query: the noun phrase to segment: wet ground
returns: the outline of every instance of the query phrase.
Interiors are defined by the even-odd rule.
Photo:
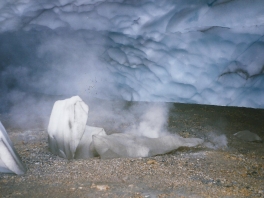
[[[217,142],[211,149],[203,145],[196,148],[182,148],[167,154],[149,158],[131,159],[112,159],[102,160],[98,158],[94,158],[87,160],[68,160],[57,157],[48,151],[47,134],[45,127],[38,127],[27,129],[13,128],[4,115],[0,118],[28,170],[26,174],[19,176],[11,174],[0,174],[0,197],[119,197],[203,197],[264,197],[264,143],[243,141],[236,138],[233,134],[243,130],[249,130],[264,139],[264,110],[243,108],[182,104],[172,104],[169,115],[168,124],[168,130],[172,133],[177,133],[185,137],[199,137],[208,141],[212,138],[221,135],[226,135],[228,143],[226,148]]]

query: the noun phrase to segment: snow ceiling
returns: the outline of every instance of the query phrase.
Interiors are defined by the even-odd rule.
[[[254,108],[264,108],[264,0],[131,0],[0,0],[0,99],[7,102],[13,93],[37,93],[55,95],[79,95],[83,97],[94,97],[110,99],[120,99],[136,101],[158,101],[253,107]]]

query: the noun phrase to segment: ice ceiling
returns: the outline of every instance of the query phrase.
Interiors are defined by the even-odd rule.
[[[53,95],[79,95],[83,97],[95,97],[111,99],[121,99],[137,101],[153,101],[176,102],[220,105],[243,106],[264,109],[264,0],[141,0],[5,0],[0,0],[0,97],[2,104],[20,94],[31,93],[37,93]]]

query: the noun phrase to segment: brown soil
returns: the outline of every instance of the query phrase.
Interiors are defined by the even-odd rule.
[[[47,141],[47,133],[44,128],[36,128],[28,130],[22,129],[14,129],[1,118],[14,145],[28,169],[27,174],[19,176],[11,174],[0,174],[0,197],[118,197],[213,197],[264,197],[264,143],[247,142],[237,139],[232,135],[238,131],[249,130],[257,134],[264,140],[264,110],[242,108],[181,104],[173,104],[170,113],[168,130],[173,133],[178,133],[185,137],[200,137],[206,139],[211,132],[218,134],[225,134],[228,140],[228,148],[214,150],[201,145],[197,148],[182,148],[167,154],[149,158],[131,159],[114,159],[102,160],[98,158],[94,158],[87,160],[68,160],[57,157],[49,152]]]

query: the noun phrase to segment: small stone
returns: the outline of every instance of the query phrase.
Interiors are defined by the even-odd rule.
[[[229,188],[234,186],[233,185],[232,183],[231,183],[229,183],[225,185],[223,186]]]
[[[143,197],[146,198],[150,198],[152,196],[149,194],[144,194]]]
[[[92,184],[91,188],[94,188],[100,191],[104,191],[109,189],[111,188],[107,185],[98,185]]]
[[[122,181],[125,182],[127,181],[129,177],[127,176],[126,176],[122,178]]]
[[[157,164],[156,160],[149,160],[148,159],[147,164],[151,165],[152,164]]]

